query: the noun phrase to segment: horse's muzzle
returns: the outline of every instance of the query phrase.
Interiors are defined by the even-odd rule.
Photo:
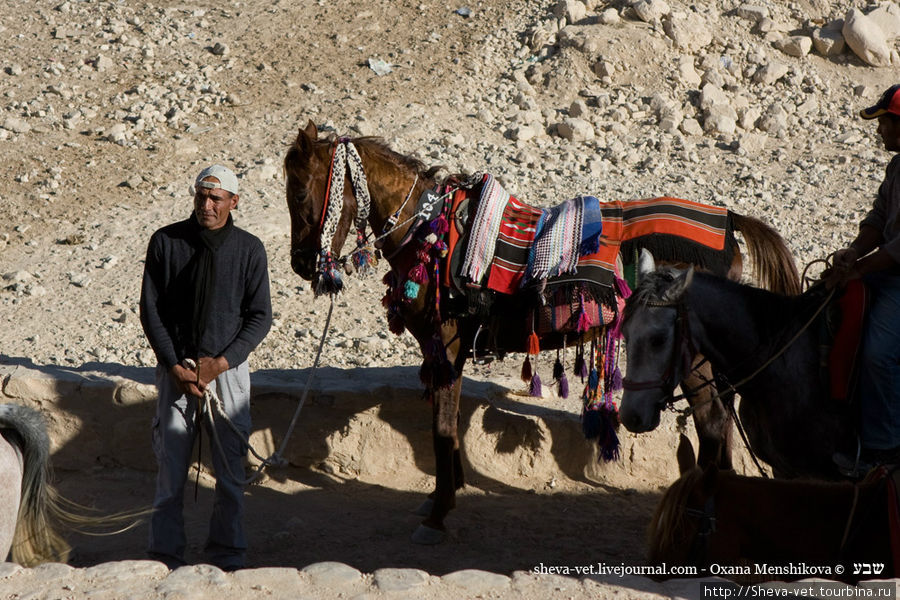
[[[291,259],[291,266],[293,271],[306,281],[312,281],[316,274],[317,264],[317,254],[314,250],[300,249],[292,250]]]
[[[651,403],[643,402],[642,404],[643,399],[626,398],[630,395],[627,391],[623,396],[620,406],[619,415],[619,420],[626,428],[629,432],[636,433],[642,433],[654,430],[660,424],[660,414],[661,408],[664,408],[665,404]]]

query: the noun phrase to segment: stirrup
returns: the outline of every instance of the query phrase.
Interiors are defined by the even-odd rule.
[[[472,342],[471,354],[472,362],[476,365],[486,365],[491,363],[497,357],[496,353],[488,351],[479,356],[477,352],[477,339],[484,329],[484,324],[479,324]]]

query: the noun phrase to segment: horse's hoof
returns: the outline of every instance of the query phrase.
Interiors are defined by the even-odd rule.
[[[430,516],[432,509],[434,505],[434,500],[431,498],[426,498],[426,500],[418,507],[413,511],[413,514],[425,517]]]
[[[434,545],[442,543],[446,538],[446,533],[442,531],[421,524],[412,535],[411,540],[415,543],[423,545]]]

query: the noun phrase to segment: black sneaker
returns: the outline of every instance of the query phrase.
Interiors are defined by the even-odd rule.
[[[854,479],[862,479],[876,464],[868,460],[860,454],[859,456],[854,456],[841,452],[835,452],[832,457],[834,463],[842,475]]]

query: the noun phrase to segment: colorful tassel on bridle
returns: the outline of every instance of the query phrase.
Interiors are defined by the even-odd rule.
[[[343,282],[334,260],[330,251],[323,250],[320,255],[318,266],[319,275],[314,294],[317,297],[323,294],[336,294],[340,293],[343,287]]]
[[[362,223],[357,222],[357,231],[356,250],[351,254],[352,258],[352,263],[357,273],[363,276],[369,275],[373,271],[377,261],[371,247],[368,245],[365,230],[366,224],[364,220]]]

